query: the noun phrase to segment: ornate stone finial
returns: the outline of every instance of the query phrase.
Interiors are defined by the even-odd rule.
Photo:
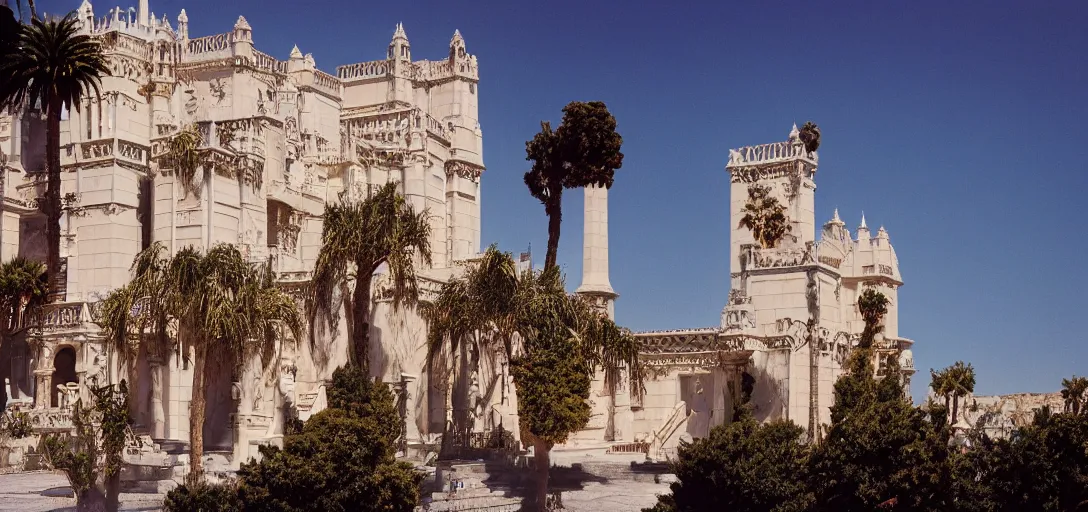
[[[299,59],[303,58],[303,54],[301,52],[299,48],[296,43],[290,53],[290,58],[293,59]]]
[[[464,47],[464,40],[461,34],[458,29],[455,29],[455,33],[451,39],[450,46],[455,47],[459,45]]]
[[[791,142],[795,142],[799,140],[799,132],[798,128],[795,123],[794,123],[791,130],[789,134],[789,139]]]
[[[837,207],[836,209],[835,207],[831,223],[843,225],[844,224],[840,217]]]
[[[307,53],[304,57],[304,61],[307,66],[312,68],[316,68],[316,64],[313,56],[312,53]]]
[[[83,16],[92,15],[93,11],[92,5],[89,0],[83,0],[79,7],[78,12]]]
[[[402,23],[398,23],[396,26],[395,32],[393,36],[393,40],[395,41],[399,39],[403,39],[403,40],[407,41],[406,33],[403,27]]]
[[[859,227],[859,229],[868,229],[864,213],[862,213],[861,223]]]
[[[235,29],[240,29],[251,30],[251,26],[248,23],[244,16],[239,16],[234,26]]]
[[[877,238],[881,238],[885,239],[889,238],[889,236],[887,232],[884,227],[885,226],[881,226],[878,231]]]
[[[179,23],[186,23],[189,21],[187,15],[186,10],[183,8],[179,14],[177,19]]]

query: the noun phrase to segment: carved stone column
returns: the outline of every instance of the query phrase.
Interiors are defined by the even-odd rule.
[[[421,440],[421,436],[417,422],[416,405],[417,399],[415,395],[416,384],[419,376],[402,373],[400,385],[404,398],[405,409],[404,413],[405,431],[405,437],[410,444]]]
[[[149,366],[150,382],[151,435],[153,439],[163,439],[166,435],[166,422],[165,413],[163,405],[163,394],[162,379],[163,363],[161,359],[157,357],[152,357],[148,359]]]
[[[35,403],[34,408],[39,409],[50,408],[50,386],[52,373],[52,369],[36,369],[33,373],[35,377],[36,384],[35,393]]]

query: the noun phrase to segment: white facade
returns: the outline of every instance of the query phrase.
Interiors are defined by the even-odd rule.
[[[313,56],[294,48],[284,61],[254,48],[251,28],[242,16],[226,33],[190,38],[188,13],[182,10],[175,23],[151,13],[145,0],[135,9],[112,8],[99,13],[85,0],[77,12],[83,31],[102,39],[111,73],[103,78],[101,98],[91,97],[63,117],[61,128],[62,197],[66,197],[60,254],[66,271],[59,300],[0,356],[0,378],[8,379],[7,396],[33,411],[38,424],[62,427],[69,421],[56,385],[124,378],[94,324],[99,300],[129,280],[132,257],[155,241],[174,252],[190,245],[204,250],[218,243],[236,244],[253,262],[271,261],[282,285],[298,291],[309,279],[320,247],[324,206],[331,201],[360,198],[393,180],[417,210],[431,213],[433,266],[419,270],[423,294],[433,293],[451,274],[457,262],[479,255],[482,157],[482,134],[478,119],[478,65],[459,32],[454,32],[447,54],[436,60],[413,60],[405,29],[398,24],[383,58],[339,67],[334,75],[320,70]],[[276,383],[262,378],[256,361],[241,369],[223,368],[210,388],[205,444],[212,450],[231,450],[237,461],[256,453],[255,444],[276,439],[281,433],[283,406],[293,404],[304,418],[323,406],[325,380],[347,359],[347,339],[342,324],[315,345],[285,343]],[[425,369],[425,327],[414,310],[391,311],[377,279],[372,330],[372,372],[407,389],[407,430],[412,443],[443,430],[448,406],[445,385],[428,385]],[[35,206],[44,189],[44,122],[33,108],[0,115],[0,149],[7,156],[0,259],[23,255],[45,261],[44,217]],[[139,426],[155,439],[187,441],[192,372],[184,356],[140,354],[138,398]],[[218,162],[189,192],[159,161],[171,134],[194,124]]]
[[[834,386],[848,351],[856,344],[865,325],[855,304],[863,289],[874,288],[891,300],[882,331],[873,345],[881,353],[898,355],[906,387],[913,372],[912,341],[898,336],[898,288],[902,283],[897,259],[887,232],[881,227],[873,237],[863,218],[854,238],[836,212],[817,238],[814,205],[818,154],[805,150],[795,126],[787,141],[731,150],[727,170],[731,176],[730,197],[731,214],[730,249],[731,290],[718,327],[639,333],[642,363],[650,369],[644,397],[629,404],[630,424],[616,428],[629,434],[613,441],[630,441],[656,458],[669,456],[682,438],[707,436],[711,427],[731,421],[734,407],[746,392],[750,392],[755,415],[759,420],[788,419],[811,430],[829,422]],[[792,230],[773,249],[759,246],[748,229],[737,225],[752,185],[766,186],[785,208]],[[590,196],[598,192],[587,189],[583,287],[593,291],[607,282],[607,224],[607,203]],[[616,423],[627,410],[616,408]]]

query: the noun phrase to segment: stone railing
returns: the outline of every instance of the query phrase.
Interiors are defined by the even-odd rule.
[[[337,77],[342,80],[355,80],[382,77],[386,76],[389,69],[388,61],[382,60],[377,61],[373,61],[357,63],[336,67]]]
[[[889,265],[881,264],[876,265],[867,265],[862,267],[862,271],[863,275],[878,275],[894,276],[893,268]]]
[[[232,34],[230,32],[206,36],[190,40],[186,48],[188,55],[206,58],[220,58],[232,56]]]
[[[147,165],[150,151],[150,148],[124,140],[118,140],[117,154],[120,158],[138,163],[141,165]]]
[[[440,121],[429,114],[427,114],[427,130],[440,138],[448,140],[449,138],[446,127],[444,127]]]
[[[99,315],[100,303],[76,302],[50,304],[43,306],[38,310],[23,317],[22,327],[30,329],[32,332],[45,333],[77,328],[87,323],[96,321]]]
[[[253,64],[256,68],[276,73],[284,74],[287,73],[288,63],[279,61],[273,57],[257,50],[253,50],[254,59]]]
[[[114,140],[112,139],[106,139],[79,143],[79,149],[78,154],[82,160],[93,160],[103,158],[113,158]]]
[[[802,247],[763,248],[754,244],[741,245],[740,264],[746,270],[754,270],[791,267],[813,264],[817,259],[817,246],[811,242]]]
[[[340,82],[338,78],[320,70],[315,69],[313,72],[313,87],[321,91],[336,97],[340,97]]]
[[[125,53],[142,60],[149,61],[153,59],[152,46],[141,38],[119,32],[110,31],[101,37],[104,51],[109,52],[114,51]]]
[[[809,153],[801,142],[786,141],[745,147],[735,150],[730,149],[730,158],[727,167],[739,167],[778,163],[800,159],[804,159],[816,162],[816,152]]]

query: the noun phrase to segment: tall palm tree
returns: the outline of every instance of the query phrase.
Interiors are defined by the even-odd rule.
[[[768,187],[761,185],[752,185],[748,190],[749,197],[743,208],[739,226],[750,230],[755,240],[764,248],[773,248],[792,228],[786,213],[786,207],[775,198]]]
[[[182,249],[170,261],[165,271],[171,316],[178,320],[179,333],[185,346],[193,351],[193,380],[190,407],[190,476],[202,476],[203,432],[206,410],[209,357],[229,364],[238,364],[259,355],[265,368],[272,363],[276,338],[282,337],[286,328],[297,341],[301,328],[301,315],[292,297],[274,284],[269,266],[255,267],[247,262],[235,245],[219,244],[203,254],[191,247]]]
[[[541,131],[526,143],[527,160],[533,161],[532,168],[523,176],[532,196],[542,202],[549,220],[548,229],[548,241],[545,268],[555,266],[561,229],[563,190],[570,188],[582,188],[593,185],[610,188],[613,184],[615,170],[622,166],[623,156],[621,150],[622,138],[616,131],[616,121],[603,102],[570,102],[563,110],[563,121],[554,132],[548,122],[541,122]]]
[[[628,370],[633,394],[641,394],[643,378],[638,360],[637,345],[633,337],[580,297],[567,294],[557,267],[547,267],[540,273],[526,272],[518,275],[513,258],[492,246],[463,277],[452,279],[443,286],[437,298],[422,309],[428,322],[428,355],[430,371],[448,372],[452,370],[451,362],[461,344],[471,343],[482,352],[499,353],[512,363],[518,396],[520,425],[523,439],[533,445],[538,474],[537,503],[543,503],[547,488],[550,449],[556,444],[564,442],[567,435],[582,427],[588,419],[588,383],[597,368],[603,368],[606,383],[618,383],[624,369]],[[584,381],[586,395],[579,400],[560,397],[533,380],[529,365],[548,360],[562,367],[564,361],[573,363],[571,377]],[[564,351],[558,361],[550,350],[560,344]],[[548,365],[545,375],[558,368]]]
[[[157,241],[135,257],[131,268],[132,280],[126,285],[111,292],[103,302],[98,322],[108,343],[112,346],[120,364],[126,368],[129,382],[134,384],[128,388],[130,395],[134,395],[139,387],[137,356],[142,345],[149,356],[163,358],[174,345],[168,331],[171,325],[170,309],[171,291],[167,287],[165,272],[169,263],[169,256],[165,247]],[[130,419],[135,420],[135,413],[138,403],[134,396],[129,396]]]
[[[79,22],[71,13],[64,18],[43,20],[36,17],[22,31],[17,52],[0,62],[0,108],[9,107],[17,108],[39,104],[46,116],[46,154],[47,186],[43,207],[47,218],[46,233],[48,241],[47,266],[50,291],[56,291],[60,267],[59,251],[61,206],[60,131],[61,112],[64,108],[79,110],[82,97],[92,92],[100,98],[100,78],[110,72],[98,41],[88,35],[79,33]]]
[[[169,258],[163,245],[156,244],[137,255],[133,264],[133,281],[107,297],[101,321],[105,334],[118,348],[135,380],[135,357],[140,343],[148,344],[148,351],[164,351],[172,347],[193,353],[193,380],[190,407],[190,475],[198,478],[202,473],[203,437],[209,376],[209,358],[215,358],[229,365],[242,364],[258,356],[266,370],[273,361],[278,340],[289,334],[297,341],[301,332],[301,312],[292,297],[276,285],[269,264],[254,265],[246,261],[238,249],[232,245],[220,244],[205,253],[188,246]],[[181,344],[174,344],[171,338],[174,331]]]
[[[947,368],[938,371],[931,369],[931,383],[930,388],[935,395],[944,399],[944,405],[946,413],[950,415],[951,411],[951,406],[952,388],[950,384],[949,372]],[[955,420],[949,416],[949,422],[950,424]]]
[[[325,210],[322,243],[315,266],[307,309],[310,318],[311,340],[321,331],[317,328],[331,328],[337,306],[334,302],[334,292],[353,275],[355,285],[351,298],[345,301],[349,315],[348,328],[350,335],[352,360],[366,370],[369,366],[369,333],[373,275],[385,265],[389,276],[393,308],[416,305],[419,296],[416,275],[416,264],[431,265],[430,230],[427,211],[419,212],[397,191],[398,183],[390,182],[362,201],[347,201],[342,194],[340,203],[327,205]]]
[[[961,398],[964,398],[973,393],[976,382],[975,373],[973,367],[970,363],[965,364],[963,361],[956,361],[949,369],[948,377],[952,398],[952,419],[954,424],[959,421],[959,407]]]
[[[1063,379],[1062,386],[1061,395],[1065,403],[1065,412],[1069,412],[1075,414],[1079,414],[1084,406],[1086,398],[1085,396],[1088,391],[1088,378],[1075,376],[1070,379]]]

